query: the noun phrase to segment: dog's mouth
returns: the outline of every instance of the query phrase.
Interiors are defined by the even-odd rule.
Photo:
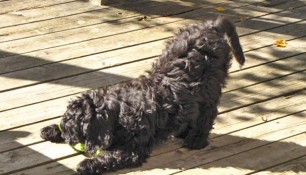
[[[78,152],[83,153],[85,153],[86,147],[85,143],[77,143],[69,146],[73,147],[72,148]],[[97,149],[95,155],[95,156],[99,156],[105,154],[106,154],[107,151],[105,150]],[[58,127],[61,132],[63,132],[63,130],[61,124],[58,124]]]
[[[86,149],[86,145],[83,143],[78,143],[76,144],[71,146],[73,149],[79,152],[84,153]],[[106,154],[108,152],[105,150],[97,149],[95,155],[96,156],[98,156]]]

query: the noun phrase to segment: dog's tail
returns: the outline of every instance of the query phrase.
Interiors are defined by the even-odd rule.
[[[245,62],[245,58],[241,47],[236,29],[233,23],[228,19],[222,17],[218,17],[214,22],[214,27],[220,34],[225,35],[226,35],[228,42],[231,48],[233,54],[236,60],[240,65],[240,67],[243,66],[244,62]]]

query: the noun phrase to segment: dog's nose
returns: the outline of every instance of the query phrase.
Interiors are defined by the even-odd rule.
[[[40,131],[40,137],[46,140],[50,140],[50,127],[49,126],[42,128]]]
[[[40,137],[45,140],[47,140],[47,138],[43,127],[40,131]]]

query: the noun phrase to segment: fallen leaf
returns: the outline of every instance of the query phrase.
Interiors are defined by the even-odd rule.
[[[216,9],[215,7],[216,11],[222,12],[226,10],[222,7],[216,7]]]
[[[138,21],[147,21],[148,19],[148,17],[147,16],[143,16],[143,17],[138,18]]]
[[[261,117],[262,121],[267,122],[268,120],[269,119],[265,116],[263,116]]]
[[[275,41],[274,44],[275,46],[280,47],[286,47],[287,44],[285,40],[281,39],[279,39]]]
[[[243,16],[240,16],[240,21],[244,21],[248,18],[247,17]]]

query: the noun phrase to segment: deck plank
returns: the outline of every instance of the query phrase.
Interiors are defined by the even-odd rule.
[[[75,97],[75,94],[88,88],[83,89],[61,86],[56,85],[57,83],[53,84],[43,84],[20,89],[13,91],[9,91],[6,93],[2,93],[3,99],[6,99],[1,103],[9,102],[11,98],[13,103],[17,106],[15,107],[28,103],[30,104],[36,101],[35,100],[13,95],[11,94],[28,94],[37,100],[37,102],[48,100],[47,102],[40,103],[4,112],[1,113],[2,118],[7,120],[9,122],[0,123],[0,128],[7,129],[11,127],[16,127],[25,124],[38,121],[42,118],[52,118],[61,115],[64,111],[68,100]],[[275,61],[268,64],[263,65],[263,69],[259,66],[247,69],[243,71],[236,72],[232,74],[227,87],[224,91],[226,97],[228,91],[254,85],[254,84],[271,79],[274,79],[281,76],[289,75],[297,71],[305,70],[305,66],[301,62],[305,55],[303,54],[293,57],[278,61],[273,60],[279,58],[278,55],[267,55],[263,61],[264,62],[268,60]],[[282,93],[290,92],[292,90],[297,90],[303,87],[305,81],[301,81],[305,72],[299,74],[283,78],[284,81],[279,83],[277,79],[271,82],[268,82],[251,87],[249,91],[247,89],[240,92],[233,92],[228,98],[233,100],[222,102],[225,107],[222,107],[222,110],[230,110],[226,103],[230,104],[241,96],[241,104],[245,104],[254,103],[254,98],[258,100],[262,100],[268,97],[272,98],[272,97]],[[136,74],[140,74],[139,66],[149,68],[151,63],[145,62],[134,63],[129,66],[123,65],[116,68],[110,68],[104,72],[114,73],[121,72],[124,76],[125,71],[122,72],[121,67],[126,70],[128,67],[130,72],[134,64],[134,70]],[[261,92],[260,96],[256,97],[252,97],[252,92],[257,92],[256,88],[264,89],[264,87],[269,87]],[[105,81],[101,77],[97,77],[105,86],[110,74],[105,74]],[[287,60],[292,60],[293,64],[288,67],[284,67],[279,63],[286,63]],[[18,116],[25,113],[29,115],[27,118],[20,119]],[[46,90],[51,88],[55,91],[52,93],[61,93],[53,95],[54,94],[49,94]],[[68,94],[72,94],[66,97],[49,101],[50,98],[57,98]],[[253,72],[262,72],[265,74],[256,77]],[[87,77],[95,77],[95,72],[90,76],[85,76],[83,80],[87,80]],[[256,56],[253,60],[254,60],[257,65],[259,60]],[[275,74],[270,74],[270,69],[275,71]],[[126,81],[132,77],[121,77],[122,79],[126,78]],[[45,109],[41,111],[33,110],[35,109]],[[91,82],[96,80],[88,80],[86,83]],[[76,79],[74,78],[68,78],[71,81]],[[281,86],[285,87],[289,88],[277,88]],[[11,102],[6,104],[12,106]],[[15,104],[20,101],[18,106]],[[37,87],[36,91],[33,90]],[[283,56],[287,56],[285,53]],[[253,62],[250,59],[249,62]],[[37,92],[41,92],[38,95]],[[6,97],[5,94],[9,94]]]
[[[144,74],[144,71],[149,69],[154,61],[153,59],[146,60],[111,68],[105,69],[98,74],[98,72],[94,72],[90,73],[58,80],[51,84],[40,84],[15,90],[5,92],[1,93],[2,98],[1,101],[0,109],[3,110],[9,109],[27,104],[31,104],[43,101],[81,92],[90,88],[96,88],[103,85],[104,86],[115,84],[117,82],[129,80],[129,79],[138,77],[140,74]],[[263,81],[269,79],[269,75],[272,76],[270,79],[282,75],[283,71],[285,74],[287,69],[291,74],[292,70],[286,68],[281,69],[281,67],[275,70],[282,70],[277,72],[277,74],[270,74],[267,71],[267,76],[263,77],[252,77],[252,73],[247,73],[251,77],[243,78],[244,74],[244,71],[240,71],[236,73],[237,75],[241,74],[242,76],[239,81],[241,87],[251,85],[255,83],[254,81],[260,80]],[[227,87],[228,89],[232,89],[238,88],[239,83],[230,83]],[[249,72],[253,70],[262,71],[266,71],[266,67],[261,70],[261,67],[256,67],[245,70]],[[305,70],[305,64],[301,64],[293,68],[300,70]],[[265,66],[276,65],[277,67],[277,63],[270,63]],[[52,89],[53,93],[49,94],[49,89]],[[17,94],[25,94],[28,96],[21,96]],[[296,59],[297,63],[302,59]],[[129,74],[129,77],[124,76]],[[86,87],[81,85],[86,84]],[[75,87],[70,87],[72,85]],[[231,86],[236,86],[233,88]],[[28,97],[32,97],[29,99]]]
[[[15,40],[19,39],[26,38],[58,32],[79,28],[92,26],[100,24],[107,22],[109,26],[110,22],[115,25],[118,25],[124,22],[123,19],[139,16],[138,17],[145,16],[140,12],[144,12],[150,14],[159,14],[157,15],[150,15],[150,18],[156,18],[162,16],[166,16],[173,15],[176,13],[180,13],[187,9],[196,9],[200,7],[193,7],[191,3],[183,3],[182,6],[173,6],[173,4],[164,4],[153,1],[140,1],[142,2],[133,3],[132,6],[129,4],[124,4],[113,7],[102,8],[93,12],[87,13],[80,13],[73,15],[67,16],[60,18],[51,19],[43,21],[40,21],[22,25],[22,27],[18,26],[7,27],[0,29],[1,36],[0,39],[1,42],[6,42],[11,40]],[[224,7],[225,6],[231,2],[223,2]],[[124,6],[124,9],[120,9],[120,6]],[[166,8],[169,12],[167,13],[165,12]],[[207,4],[206,7],[212,6]],[[218,1],[219,4],[223,1]],[[137,19],[133,22],[136,23]],[[205,7],[203,4],[201,7]]]
[[[122,22],[117,22],[122,25],[116,25],[116,21],[113,25],[106,23],[104,23],[92,26],[78,28],[57,33],[46,34],[41,36],[33,37],[17,40],[13,42],[8,42],[0,43],[1,48],[6,51],[18,54],[21,54],[54,47],[59,47],[57,46],[72,44],[88,40],[92,42],[93,38],[96,41],[102,38],[105,40],[114,40],[110,37],[106,38],[105,37],[123,33],[123,36],[126,32],[133,31],[137,31],[130,34],[130,35],[137,36],[142,35],[143,30],[139,30],[152,26],[160,25],[182,21],[186,21],[185,24],[191,22],[193,18],[199,19],[204,15],[207,15],[208,12],[199,9],[195,12],[191,12],[186,14],[182,14],[177,17],[165,17],[153,19],[146,21],[139,22],[139,16],[123,20]],[[164,15],[175,13],[175,12],[180,13],[184,11],[189,11],[197,8],[188,6],[183,8],[181,7],[177,9],[172,7],[171,9],[161,6],[154,11],[160,11],[161,15],[166,14]],[[206,7],[211,11],[215,11],[215,9],[211,7]],[[171,27],[164,26],[164,29],[171,29]],[[32,43],[34,42],[38,44],[27,45],[27,43]],[[191,20],[184,20],[184,18],[192,18]],[[176,28],[183,24],[179,23],[180,25],[173,26]],[[44,43],[42,46],[38,43]],[[157,35],[156,39],[160,38]],[[124,36],[122,39],[126,38]]]
[[[305,174],[306,170],[306,155],[302,157],[297,159],[292,160],[274,167],[270,168],[266,170],[255,173],[253,174],[256,175],[276,175],[280,173],[278,172],[282,172],[283,174],[290,175],[300,175]]]
[[[42,9],[36,9],[22,10],[14,13],[14,12],[10,14],[1,14],[0,17],[0,28],[2,28],[12,26],[25,24],[33,22],[38,21],[46,20],[52,18],[57,18],[74,14],[101,9],[101,7],[90,5],[81,1],[74,1],[63,4],[60,4],[52,6],[47,7],[46,6],[42,12]],[[45,15],[41,15],[43,11]]]
[[[15,89],[19,87],[27,86],[41,83],[79,74],[84,73],[91,72],[94,70],[99,70],[104,69],[108,67],[113,66],[124,64],[148,58],[155,57],[151,59],[155,59],[159,53],[160,53],[164,45],[165,40],[158,40],[158,41],[146,43],[144,44],[113,51],[99,54],[66,61],[33,68],[15,72],[4,74],[0,77],[0,81],[4,82],[1,87],[0,91],[6,91],[10,89]],[[247,50],[249,45],[249,47],[253,47],[253,41],[251,40],[244,45]],[[263,45],[267,42],[265,40],[260,43]],[[302,51],[305,48],[299,47]],[[272,38],[270,42],[275,42]],[[293,45],[291,48],[295,48]],[[139,52],[140,49],[143,52]],[[80,64],[83,67],[79,67]],[[288,47],[286,51],[290,48]]]
[[[265,32],[264,31],[263,36],[268,35],[268,34],[269,33]],[[290,29],[286,29],[284,30],[288,30],[293,29],[291,28],[296,27],[294,26],[292,27],[290,27]],[[304,31],[300,32],[299,30],[295,33],[301,33]],[[26,73],[22,72],[20,73],[23,75]],[[244,41],[242,37],[242,43]],[[248,42],[252,43],[252,39],[251,41]],[[270,39],[271,41],[272,43],[272,39]],[[249,46],[247,44],[244,45]],[[300,25],[299,22],[298,25]],[[275,39],[277,37],[276,35]],[[259,37],[255,38],[258,39],[258,38]],[[17,83],[16,83],[17,85],[19,84]],[[38,75],[40,75],[39,73]],[[286,27],[286,26],[285,25],[285,27]],[[257,41],[257,43],[258,43],[258,42]],[[52,69],[51,68],[51,70],[52,70]],[[36,73],[37,73],[37,72],[36,71]],[[17,74],[18,74],[18,73],[17,72]],[[17,75],[17,77],[18,77],[18,76]],[[39,80],[39,79],[38,78],[38,80]],[[26,84],[26,81],[25,82]],[[14,84],[15,84],[15,83],[14,82]]]
[[[44,82],[64,77],[71,76],[77,74],[89,72],[95,70],[102,69],[106,67],[118,65],[125,63],[131,62],[145,58],[157,56],[161,51],[163,44],[166,40],[160,40],[153,42],[145,43],[139,46],[137,45],[133,47],[124,48],[119,51],[115,50],[115,51],[98,54],[80,58],[47,65],[15,72],[4,74],[2,74],[0,81],[5,83],[1,85],[0,91],[3,91],[20,87],[25,86],[36,84],[40,82]],[[277,35],[270,36],[272,31],[260,33],[255,37],[241,37],[241,41],[246,51],[262,47],[268,42],[273,43],[277,38],[292,39],[291,35],[298,38],[301,36],[296,36],[300,33],[303,34],[306,30],[305,28],[302,29],[298,26],[304,25],[305,22],[293,24],[290,28],[285,27],[281,29],[291,32],[286,35]],[[108,44],[106,40],[105,45],[111,47],[109,43]],[[144,52],[139,52],[139,49],[144,50]],[[117,55],[120,59],[114,59]],[[100,62],[102,64],[96,64],[96,62]],[[77,65],[82,65],[81,69]],[[299,28],[296,30],[291,30],[295,28]],[[28,58],[31,59],[35,60],[35,58]],[[63,71],[58,71],[56,70],[65,70]],[[266,39],[262,39],[263,36]],[[100,43],[104,45],[104,42]],[[151,48],[157,48],[153,50]],[[130,53],[136,53],[132,55]],[[15,78],[12,81],[11,78]],[[23,79],[20,81],[17,79]],[[124,54],[125,51],[129,51],[127,52]],[[121,52],[122,54],[117,54]]]
[[[13,172],[17,170],[22,168],[34,166],[43,162],[45,163],[54,161],[56,159],[64,156],[76,154],[74,150],[70,147],[66,145],[62,144],[53,144],[51,147],[49,142],[45,142],[37,144],[33,145],[32,145],[19,149],[2,153],[0,155],[1,162],[0,167],[0,173],[6,174],[10,172]],[[52,146],[52,151],[49,150],[51,149],[45,149],[47,148],[51,148]]]
[[[288,135],[284,134],[278,136],[279,131],[275,132],[271,131],[272,135],[268,134],[266,135],[261,132],[262,131],[270,133],[267,129],[263,129],[265,126],[268,127],[270,126],[263,124],[258,126],[260,128],[255,127],[248,129],[243,130],[242,133],[247,133],[240,136],[235,133],[214,139],[212,139],[211,143],[211,147],[203,150],[197,151],[189,151],[182,148],[178,150],[161,155],[157,157],[153,157],[148,160],[148,163],[144,164],[142,168],[138,168],[130,170],[122,170],[123,173],[129,172],[141,174],[153,174],[158,172],[158,174],[170,174],[179,172],[188,169],[192,168],[193,169],[200,165],[206,164],[211,165],[210,162],[221,160],[221,161],[226,159],[226,157],[233,156],[237,154],[256,149],[274,142],[276,138],[287,138],[282,136],[291,136],[291,134],[295,134],[295,132],[291,132],[285,131]],[[233,167],[244,168],[244,164],[239,165],[233,163],[231,166],[230,162],[226,167],[230,170]],[[300,126],[300,129],[296,129],[297,133],[304,131],[303,127],[306,126]],[[301,146],[298,153],[295,154],[299,155],[306,147]],[[296,140],[300,143],[306,144],[301,140]],[[204,170],[209,170],[210,167],[206,166]],[[269,127],[271,128],[275,127],[275,124],[273,124]],[[216,164],[217,167],[222,166],[221,162],[220,164]],[[241,161],[246,161],[246,163],[248,159],[241,159]],[[213,172],[215,173],[219,173],[219,169]],[[269,137],[273,140],[270,140],[265,136]],[[266,154],[260,154],[256,153],[261,156]],[[220,173],[224,173],[221,170]],[[260,130],[258,129],[264,127]],[[247,139],[250,137],[252,139]],[[258,134],[258,136],[254,136]],[[187,174],[189,173],[187,170]]]
[[[60,0],[46,1],[42,1],[30,0],[26,0],[26,2],[17,0],[10,0],[8,1],[0,1],[1,11],[0,9],[0,14],[2,14],[10,12],[15,12],[23,10],[27,10],[36,8],[40,8],[44,7],[49,6],[66,3],[71,2],[76,0]]]
[[[96,28],[104,27],[107,25],[98,25],[106,22],[113,23],[119,25],[123,19],[132,18],[133,16],[135,21],[137,21],[135,17],[139,17],[144,16],[133,11],[116,9],[117,8],[112,8],[102,8],[91,13],[82,13],[61,18],[52,19],[45,21],[40,21],[35,23],[27,24],[23,25],[23,27],[16,26],[0,29],[4,36],[0,38],[2,42],[7,42],[12,40],[16,40],[20,39],[33,37],[41,35],[42,36],[47,34],[75,29],[82,28],[86,27],[96,29],[90,26],[97,25]],[[145,8],[142,10],[148,11],[152,13],[157,10],[163,10],[160,8],[155,7],[159,4],[149,3],[144,3],[146,2],[137,4]],[[167,13],[161,11],[161,15],[167,15]],[[184,10],[184,8],[180,8],[180,10]],[[173,9],[168,9],[171,11]]]
[[[72,1],[65,0],[67,3],[61,3],[52,5],[41,8],[19,9],[18,12],[13,11],[13,12],[6,14],[0,14],[0,28],[10,27],[18,25],[18,26],[26,24],[40,21],[49,20],[55,18],[60,18],[83,13],[88,13],[97,11],[104,8],[108,8],[108,6],[100,6],[92,5],[84,1],[70,0]],[[121,3],[116,2],[115,4],[110,3],[109,5],[113,5],[114,7],[122,5],[128,7],[130,7],[142,1],[136,0],[131,1],[124,1]],[[0,3],[14,4],[14,2],[4,1]],[[26,6],[31,6],[39,3],[37,2]],[[212,3],[214,2],[209,2]]]
[[[252,120],[259,112],[253,115],[250,115],[251,111],[259,110],[263,118],[262,122],[273,120],[275,119],[274,117],[269,115],[273,112],[277,112],[283,114],[287,112],[292,113],[298,111],[303,110],[304,100],[303,99],[296,102],[290,101],[290,104],[286,103],[277,103],[276,106],[272,104],[259,106],[253,106],[247,107],[250,111],[243,109],[246,105],[255,104],[259,103],[268,99],[273,98],[279,94],[283,94],[294,91],[300,88],[305,88],[305,78],[306,72],[290,75],[280,79],[274,80],[276,82],[287,82],[287,84],[283,84],[281,85],[287,88],[279,88],[258,91],[258,89],[265,89],[265,85],[261,84],[254,86],[248,87],[243,90],[226,93],[223,95],[219,109],[221,114],[217,118],[218,124],[217,122],[216,127],[221,129],[215,129],[216,133],[223,134],[237,130],[238,130],[242,127],[241,120]],[[24,130],[30,133],[29,138],[25,137],[20,139],[23,140],[22,145],[30,144],[29,140],[35,139],[35,142],[41,141],[39,135],[39,129],[51,122],[47,120],[45,125],[40,123],[32,125],[27,125],[23,127],[12,130],[18,132]],[[0,132],[0,136],[1,140],[7,140],[0,144],[0,152],[10,149],[14,148],[10,142],[15,142],[14,138],[8,140],[9,135],[4,132]],[[9,118],[3,118],[6,122],[0,128],[11,127],[11,124],[27,124],[18,117],[13,117]],[[233,108],[242,108],[243,110],[238,109],[236,116],[228,118],[226,117],[229,115],[227,111],[232,111]],[[61,108],[62,113],[64,112],[66,104],[59,104],[58,108]],[[42,116],[38,118],[34,118],[38,121],[42,118],[46,119],[50,116]],[[31,119],[31,117],[26,117],[25,120],[29,122]],[[249,127],[249,123],[245,123],[245,127]],[[49,109],[44,111],[54,111],[56,110]],[[44,112],[39,110],[39,114]],[[57,117],[56,121],[59,121],[59,117]],[[254,124],[258,124],[256,119]],[[38,108],[32,108],[33,111]],[[36,136],[33,139],[33,134]],[[276,92],[280,89],[280,92]],[[256,94],[254,95],[248,95],[250,94]]]
[[[79,58],[83,56],[95,54],[115,49],[119,49],[125,47],[127,47],[144,42],[149,42],[153,40],[164,39],[164,37],[170,37],[174,34],[172,32],[177,30],[178,27],[193,21],[184,20],[176,25],[173,24],[169,26],[164,24],[180,21],[184,18],[188,18],[201,19],[206,12],[207,11],[198,10],[180,15],[175,18],[164,17],[155,19],[151,21],[146,21],[145,26],[163,25],[153,28],[149,33],[142,30],[114,36],[107,37],[97,38],[93,40],[67,45],[71,39],[76,40],[74,39],[80,40],[79,32],[71,33],[76,30],[84,32],[85,29],[76,29],[72,31],[66,31],[66,33],[70,33],[69,38],[61,39],[63,37],[49,36],[52,38],[57,38],[65,46],[41,50],[24,54],[28,57],[20,56],[13,56],[1,59],[1,72],[3,73],[35,66],[35,65],[50,64],[49,61],[56,62],[67,59]],[[6,49],[6,53],[2,53],[2,57],[18,53],[28,52],[34,48],[26,43],[31,43],[31,38],[19,41],[21,44],[19,48],[17,42],[12,42],[11,46],[7,43],[0,44],[4,48],[11,48],[8,50]],[[144,24],[134,24],[136,19],[127,19],[126,22],[118,26],[111,26],[112,28],[111,32],[115,33],[124,29],[133,30],[139,29]],[[104,36],[105,35],[103,31],[109,31],[104,26],[108,24],[101,24],[101,27],[88,27],[88,31],[84,33],[89,33],[94,32],[93,36],[97,37],[100,35]],[[42,35],[40,41],[44,42],[43,46],[47,48],[47,43],[45,43],[46,37],[45,39]],[[52,42],[55,40],[49,39],[52,47],[59,43]],[[239,16],[230,16],[234,20],[239,20]],[[120,40],[120,45],[109,41]],[[35,43],[39,43],[39,38],[34,37]],[[125,38],[133,38],[133,41],[128,40],[127,42]],[[156,35],[155,39],[151,39],[152,34]],[[165,33],[168,35],[159,35],[156,33]],[[265,25],[261,25],[265,29],[267,29],[267,24]],[[246,11],[236,13],[249,13],[251,12]],[[268,23],[268,26],[276,26]],[[163,31],[163,29],[170,30],[172,31]],[[33,58],[44,58],[42,60]],[[134,40],[135,36],[140,36],[135,39]],[[25,59],[30,57],[34,59]],[[72,37],[76,35],[79,37]],[[5,66],[9,64],[12,66]],[[71,52],[67,52],[68,49]],[[13,53],[7,52],[12,51]],[[240,33],[244,31],[239,31]],[[87,36],[83,34],[82,36]]]
[[[269,144],[279,139],[286,138],[304,131],[305,124],[306,124],[302,117],[297,115],[291,115],[268,122],[263,123],[265,124],[254,126],[244,130],[231,133],[231,135],[212,135],[211,145],[207,148],[203,150],[194,151],[189,151],[177,145],[179,149],[159,155],[153,156],[140,168],[123,170],[116,173],[134,172],[131,174],[153,174],[162,169],[159,173],[164,174],[172,173],[180,170],[180,168],[186,168],[220,159],[232,155],[259,147]],[[74,169],[76,165],[82,158],[82,156],[76,156],[60,162],[66,166]],[[43,170],[48,167],[52,167],[53,163],[39,167],[37,168]],[[29,175],[33,171],[37,171],[38,170],[27,170],[21,172]],[[292,116],[296,118],[296,120],[292,120]],[[57,171],[62,171],[60,167]],[[305,116],[305,112],[301,114]],[[51,142],[49,147],[52,147]],[[275,115],[280,115],[276,113]]]
[[[61,77],[70,76],[74,74],[84,73],[84,71],[91,71],[91,69],[100,69],[110,66],[110,64],[103,61],[104,58],[108,58],[110,54],[108,53],[101,53],[103,54],[93,55],[74,60],[65,61],[60,63],[53,63],[55,64],[50,63],[46,66],[34,68],[2,75],[3,76],[2,81],[12,86],[3,85],[1,91],[6,90],[11,88],[15,88],[19,86],[27,86],[31,84],[35,84],[38,82],[42,82],[49,81],[53,79],[57,79]],[[159,53],[161,49],[155,49],[150,52],[143,52],[142,58],[155,56]],[[20,61],[20,62],[33,65],[32,64],[31,60],[38,62],[45,62],[46,65],[48,62],[39,59],[28,57],[23,57],[23,59],[27,59],[27,61]],[[245,50],[249,50],[249,47],[253,46],[255,41],[251,40],[247,40],[244,45]],[[65,63],[75,65],[81,65],[87,69],[81,69],[70,67],[63,65],[61,65]],[[2,70],[9,69],[17,65],[9,66],[5,66],[10,63],[12,64],[11,60],[6,64],[2,64]],[[24,81],[12,80],[15,82],[13,83],[10,82],[10,77],[14,78],[18,78],[25,79]],[[54,73],[55,68],[61,69],[65,68],[65,73],[61,73],[59,71],[57,76],[57,71]],[[89,64],[94,62],[89,61],[91,58],[96,62],[101,62],[101,64]],[[261,42],[255,42],[259,45],[268,41],[263,41]],[[113,45],[106,42],[105,44],[103,43],[100,45],[108,45],[106,46]],[[295,31],[295,33],[303,33],[303,29],[302,31]],[[135,61],[136,57],[131,60],[127,60],[127,62],[131,61]],[[261,40],[259,36],[253,40]],[[118,64],[122,64],[125,61],[119,61]],[[244,37],[242,37],[242,42],[245,42]],[[111,66],[116,64],[111,61]],[[146,54],[151,52],[155,53],[148,55]],[[270,42],[275,42],[272,38]],[[122,59],[116,59],[119,60],[125,60],[126,58]],[[133,47],[130,49],[139,49]],[[263,33],[264,36],[269,34]],[[107,48],[111,50],[115,48]],[[274,37],[280,37],[278,35]],[[93,48],[88,50],[94,50]],[[291,30],[289,29],[283,29],[286,30]],[[64,51],[60,53],[65,53]],[[82,60],[87,60],[85,62]],[[31,79],[27,81],[26,79]],[[126,56],[127,58],[130,56]],[[135,51],[138,52],[138,50]]]
[[[300,156],[301,154],[305,154],[306,150],[306,145],[304,141],[306,137],[305,131],[299,135],[288,138],[254,149],[238,154],[225,158],[221,160],[210,163],[203,166],[188,170],[177,174],[182,175],[187,175],[191,174],[196,175],[211,174],[215,174],[215,172],[222,174],[246,174],[263,169],[276,164],[282,163]],[[262,155],[265,155],[263,159]],[[274,153],[277,152],[277,154]]]
[[[9,130],[9,131],[0,132],[0,141],[1,139],[0,148],[0,153],[3,153],[12,150],[24,147],[28,145],[35,144],[43,141],[40,136],[40,129],[48,125],[54,124],[55,123],[59,123],[60,119],[61,118],[57,118],[57,119],[50,120],[33,124],[18,128]]]

